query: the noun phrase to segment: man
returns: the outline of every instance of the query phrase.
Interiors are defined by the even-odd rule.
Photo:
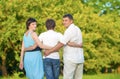
[[[60,65],[59,52],[53,52],[47,56],[43,56],[44,72],[45,70],[46,79],[59,79]],[[39,39],[43,44],[48,46],[53,47],[59,42],[62,37],[62,34],[54,31],[54,29],[56,25],[54,20],[53,19],[49,19],[46,21],[46,25],[47,31],[42,33],[39,35]]]
[[[71,14],[67,14],[63,16],[63,25],[67,28],[66,31],[65,31],[63,36],[59,43],[54,47],[52,49],[45,51],[45,54],[46,56],[50,54],[55,51],[59,50],[60,48],[64,46],[64,50],[63,57],[64,65],[63,76],[64,74],[63,78],[66,79],[82,79],[83,71],[84,56],[83,55],[82,40],[82,34],[79,28],[73,24],[73,18]],[[68,45],[69,42],[72,42],[77,44],[81,44],[80,48],[79,49],[77,45],[73,45],[73,47],[69,46]]]

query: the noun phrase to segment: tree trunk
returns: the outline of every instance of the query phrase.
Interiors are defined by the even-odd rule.
[[[104,73],[108,73],[108,68],[106,66],[105,69]]]
[[[1,65],[2,74],[3,76],[7,76],[7,72],[6,65],[6,59],[2,58],[2,67]]]
[[[2,63],[1,67],[2,73],[3,76],[7,76],[7,72],[6,63],[6,54],[7,48],[5,48],[2,56]]]
[[[117,72],[120,73],[120,64],[117,69]]]

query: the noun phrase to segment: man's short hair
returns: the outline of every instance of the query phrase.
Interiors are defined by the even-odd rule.
[[[64,18],[68,17],[69,19],[73,20],[73,16],[70,14],[66,14],[62,17]]]
[[[46,26],[47,30],[54,29],[56,25],[55,21],[52,19],[47,19],[46,22]]]

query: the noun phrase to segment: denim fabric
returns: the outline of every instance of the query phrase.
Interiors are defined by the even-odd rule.
[[[60,60],[58,59],[45,58],[44,60],[43,58],[44,65],[44,69],[46,77],[46,79],[59,79],[60,65]]]

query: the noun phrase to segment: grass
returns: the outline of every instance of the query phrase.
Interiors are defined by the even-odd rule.
[[[83,79],[120,79],[120,74],[98,74],[96,75],[83,75]],[[28,79],[24,77],[22,78],[18,77],[18,74],[13,75],[15,76],[9,77],[0,77],[0,79]],[[60,76],[59,79],[62,79],[64,77]],[[44,79],[45,79],[45,78],[44,77]]]
[[[95,75],[85,75],[84,74],[83,79],[120,79],[120,74],[99,74]]]

